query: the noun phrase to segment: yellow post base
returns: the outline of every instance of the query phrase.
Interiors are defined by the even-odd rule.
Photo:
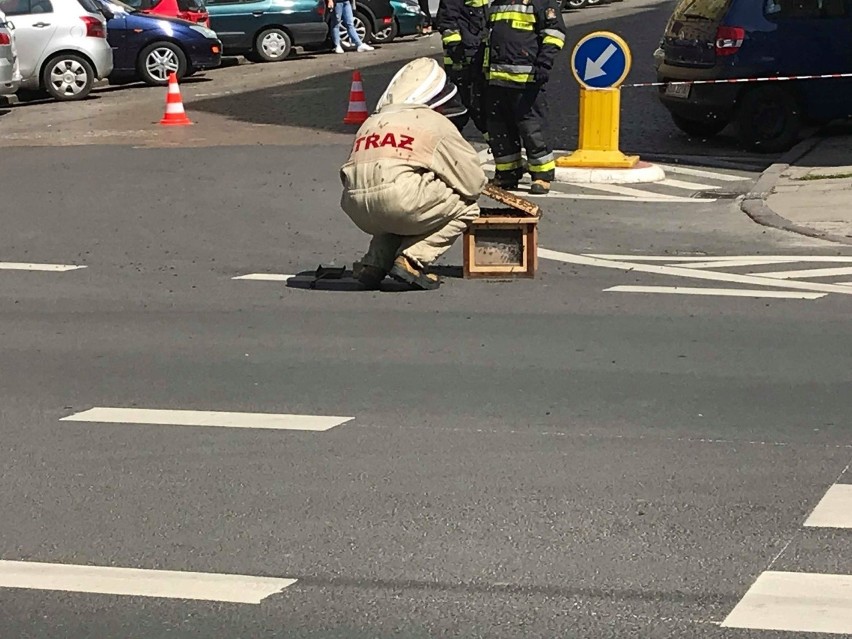
[[[555,160],[557,167],[586,168],[633,168],[639,161],[639,156],[628,156],[617,150],[613,151],[579,149],[569,155],[559,157]]]
[[[558,158],[555,163],[560,167],[605,168],[632,168],[639,162],[639,156],[627,156],[619,151],[620,89],[587,89],[582,86],[580,90],[579,129],[579,148],[571,155]]]

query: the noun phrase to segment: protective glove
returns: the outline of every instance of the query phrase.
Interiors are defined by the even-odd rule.
[[[546,84],[549,79],[550,70],[542,67],[535,67],[534,74],[534,80],[536,84],[541,85]]]
[[[458,42],[447,46],[446,51],[447,56],[452,60],[454,64],[461,64],[464,62],[465,54],[464,47],[462,42]]]

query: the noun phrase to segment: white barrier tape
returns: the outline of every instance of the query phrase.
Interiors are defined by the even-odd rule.
[[[836,74],[808,75],[784,76],[776,76],[753,78],[743,78],[727,79],[683,81],[654,82],[626,84],[620,88],[659,87],[673,85],[693,85],[726,84],[760,82],[785,81],[823,79],[852,78],[852,73],[838,73]]]

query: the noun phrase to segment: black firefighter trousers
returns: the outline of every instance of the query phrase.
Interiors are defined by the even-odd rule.
[[[448,79],[457,87],[462,104],[468,109],[468,115],[478,130],[483,134],[487,134],[487,128],[485,98],[486,81],[482,70],[481,63],[475,58],[464,63],[446,67]],[[463,128],[469,118],[465,117],[459,124],[459,129]]]
[[[527,157],[527,169],[534,180],[553,181],[555,172],[554,157],[545,139],[544,129],[547,111],[545,88],[541,85],[517,88],[489,85],[488,90],[488,101],[487,122],[490,146],[495,160],[495,178],[500,182],[511,184],[518,181],[524,173],[524,164],[521,152],[523,147]]]

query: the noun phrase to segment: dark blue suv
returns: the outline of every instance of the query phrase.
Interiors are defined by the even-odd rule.
[[[657,57],[657,77],[662,82],[852,73],[852,0],[681,0],[669,20]],[[736,124],[741,141],[750,149],[775,153],[790,147],[797,140],[803,121],[822,122],[852,116],[852,79],[828,79],[699,85],[671,84],[660,89],[660,98],[678,127],[688,134],[707,137],[717,134],[731,122]]]

